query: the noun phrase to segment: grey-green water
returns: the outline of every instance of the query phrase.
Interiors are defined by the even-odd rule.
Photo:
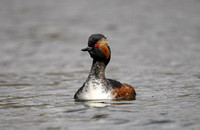
[[[0,130],[45,129],[51,130],[94,129],[113,129],[118,130],[125,129],[130,130],[137,129],[144,130],[175,129],[196,130],[200,129],[200,21],[200,0],[194,0],[111,0],[107,1],[83,0],[76,1],[72,0],[0,0],[0,116]],[[128,101],[75,102],[73,99],[74,94],[87,78],[91,65],[92,61],[88,54],[79,50],[86,46],[88,37],[93,33],[102,33],[108,37],[112,52],[112,58],[110,63],[107,68],[106,76],[133,85],[137,93],[136,100]]]

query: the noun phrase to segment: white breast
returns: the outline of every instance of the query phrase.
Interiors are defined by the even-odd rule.
[[[86,83],[84,88],[83,89],[82,93],[79,95],[79,99],[89,100],[93,100],[108,99],[113,99],[113,97],[110,91],[111,90],[107,90],[105,85],[103,84],[102,84],[101,80],[90,80],[90,81]]]

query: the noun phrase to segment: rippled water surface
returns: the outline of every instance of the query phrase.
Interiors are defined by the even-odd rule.
[[[120,0],[100,1],[86,0],[82,1],[64,0],[17,0],[2,0],[0,3],[0,116],[0,130],[42,129],[46,130],[97,129],[112,129],[119,130],[124,129],[131,130],[136,129],[147,130],[173,129],[200,130],[200,22],[200,4],[199,0],[171,0],[167,1],[161,0]],[[93,33],[102,33],[108,37],[112,52],[112,59],[106,70],[106,76],[133,85],[137,93],[136,100],[124,101],[97,101],[77,102],[73,100],[73,95],[86,79],[90,69],[92,60],[87,53],[81,52],[80,49],[87,46],[87,38]]]

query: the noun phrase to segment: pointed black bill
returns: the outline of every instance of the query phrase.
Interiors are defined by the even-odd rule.
[[[81,51],[88,51],[92,50],[92,47],[88,47],[81,49]]]

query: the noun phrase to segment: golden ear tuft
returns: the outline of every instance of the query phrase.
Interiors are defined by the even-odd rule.
[[[108,46],[108,41],[104,38],[103,38],[96,43],[100,46]]]

